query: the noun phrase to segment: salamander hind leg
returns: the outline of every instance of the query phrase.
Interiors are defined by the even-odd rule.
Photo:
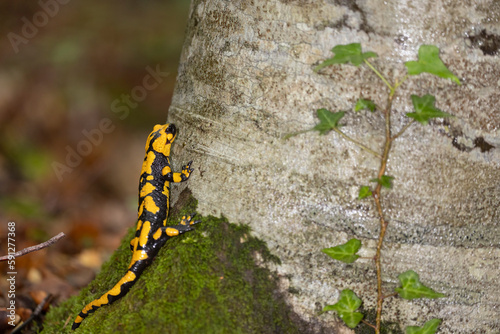
[[[185,216],[182,217],[180,222],[178,223],[181,225],[192,225],[196,224],[200,222],[199,220],[193,221],[193,219],[196,215],[196,213],[192,213],[192,214]]]
[[[195,229],[191,226],[201,222],[198,220],[194,221],[193,219],[196,214],[197,213],[193,213],[193,214],[185,216],[184,215],[178,225],[165,227],[160,228],[170,237],[176,236],[184,233],[187,232],[194,230]]]

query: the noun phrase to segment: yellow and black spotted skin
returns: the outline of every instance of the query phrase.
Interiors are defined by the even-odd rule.
[[[166,222],[169,210],[169,203],[170,197],[169,186],[170,182],[182,182],[187,180],[193,171],[190,162],[184,166],[181,172],[176,173],[172,172],[169,158],[171,145],[176,136],[176,128],[173,123],[163,125],[156,125],[149,136],[145,147],[146,153],[141,172],[139,186],[139,203],[137,228],[135,236],[131,242],[132,258],[126,274],[122,278],[114,287],[99,298],[86,305],[79,314],[73,324],[72,329],[78,328],[85,317],[102,306],[108,305],[122,297],[126,294],[165,243],[169,238],[193,230],[192,226],[198,222],[192,220],[194,214],[182,217],[181,222],[175,226],[167,227]]]

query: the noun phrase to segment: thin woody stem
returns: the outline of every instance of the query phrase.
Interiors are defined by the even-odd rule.
[[[399,294],[397,293],[393,293],[388,295],[383,296],[383,299],[385,299],[396,296]]]
[[[391,93],[394,92],[395,89],[379,71],[367,60],[365,58],[364,61],[371,70],[387,85],[391,92]]]
[[[368,326],[372,327],[372,328],[376,329],[376,327],[372,324],[367,321],[363,320],[361,320],[362,322]]]
[[[376,187],[373,196],[379,217],[380,225],[380,232],[376,250],[376,254],[374,258],[376,267],[377,277],[377,302],[376,323],[375,330],[376,334],[380,334],[381,318],[384,296],[382,290],[382,278],[381,255],[382,246],[388,223],[384,217],[381,201],[381,184],[379,183]],[[386,171],[388,158],[392,143],[391,132],[391,125],[390,116],[394,92],[389,95],[387,106],[384,112],[385,120],[385,143],[378,175],[378,179],[382,178]]]
[[[379,158],[382,158],[382,156],[378,153],[369,148],[357,141],[350,137],[344,133],[338,128],[336,127],[337,128],[333,128],[333,130],[346,139],[350,141],[362,149],[366,151]]]
[[[403,134],[409,127],[410,126],[416,121],[414,119],[407,124],[395,135],[390,139],[393,140],[394,140]]]
[[[305,129],[307,130],[302,130],[297,132],[286,134],[282,136],[279,136],[283,139],[285,139],[285,140],[298,135],[301,134],[306,133],[314,130],[312,129]]]
[[[28,253],[40,250],[41,249],[45,248],[53,244],[66,235],[62,232],[47,241],[34,246],[28,247],[24,249],[13,254],[7,255],[0,257],[0,261],[5,261],[9,259],[9,257],[19,257]]]
[[[404,76],[402,80],[396,82],[394,86],[394,90],[396,90],[409,76],[408,74]]]
[[[43,309],[48,302],[52,299],[52,295],[48,294],[36,308],[29,318],[24,322],[15,328],[10,334],[14,334],[21,333],[22,329],[23,329],[32,322],[35,318],[39,316],[43,310]]]

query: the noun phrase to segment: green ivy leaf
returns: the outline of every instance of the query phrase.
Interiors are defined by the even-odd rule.
[[[369,186],[362,186],[359,191],[358,198],[358,199],[362,199],[366,198],[370,196],[372,196],[372,192]]]
[[[360,98],[356,103],[355,107],[355,111],[359,111],[365,109],[367,109],[371,111],[372,112],[374,112],[376,108],[376,104],[372,101],[368,99],[364,99]]]
[[[344,111],[332,112],[328,110],[323,108],[317,110],[317,115],[320,121],[320,123],[316,125],[313,129],[319,131],[321,135],[325,134],[329,131],[340,126],[338,123],[345,113]]]
[[[325,67],[330,65],[337,64],[351,63],[356,66],[358,66],[364,62],[364,60],[373,57],[377,57],[377,54],[373,52],[368,52],[362,53],[361,44],[359,43],[351,43],[353,44],[342,45],[338,45],[332,48],[331,52],[336,53],[334,57],[326,60],[322,63],[314,68],[314,71],[318,72],[321,69]]]
[[[323,252],[334,259],[347,263],[352,263],[359,258],[359,255],[356,255],[361,246],[361,241],[357,239],[353,238],[344,244],[329,248],[322,249],[322,253]]]
[[[436,331],[442,320],[438,319],[433,319],[425,323],[423,327],[411,326],[406,327],[406,334],[434,334]]]
[[[336,311],[341,319],[345,322],[348,327],[353,328],[362,320],[363,314],[354,311],[360,307],[362,302],[356,295],[352,290],[346,289],[341,291],[341,294],[339,300],[336,304],[332,305],[328,305],[324,307],[323,312],[328,311]]]
[[[438,293],[431,289],[423,285],[419,280],[419,275],[412,270],[409,270],[397,276],[401,284],[401,287],[395,289],[396,293],[397,291],[401,297],[408,300],[419,298],[428,298],[432,299],[444,297],[446,296],[444,294]]]
[[[411,95],[411,97],[415,111],[416,112],[408,113],[405,115],[414,119],[424,125],[428,124],[429,119],[433,118],[444,117],[453,117],[453,115],[442,111],[438,109],[434,106],[435,102],[435,97],[429,94],[420,97],[416,95]]]
[[[421,45],[418,52],[419,61],[409,61],[405,63],[406,68],[407,67],[409,75],[417,75],[424,72],[428,73],[433,74],[442,78],[446,78],[451,80],[460,85],[460,81],[444,64],[439,57],[439,48],[433,45]]]
[[[376,178],[377,179],[372,179],[369,181],[374,182],[375,182],[386,188],[392,188],[392,181],[394,178],[394,177],[386,175],[383,175],[380,179]]]

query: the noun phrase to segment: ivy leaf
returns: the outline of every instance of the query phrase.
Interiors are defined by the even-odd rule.
[[[376,106],[374,102],[368,99],[366,99],[360,98],[356,103],[355,107],[355,111],[359,111],[365,109],[367,109],[371,111],[372,112],[374,112],[376,108]]]
[[[332,305],[328,305],[324,307],[323,312],[328,311],[336,311],[341,319],[343,320],[348,327],[353,328],[362,320],[363,314],[354,311],[361,306],[362,302],[356,295],[352,290],[346,289],[341,291],[341,294],[339,300],[336,304]]]
[[[343,111],[336,112],[332,112],[326,109],[322,108],[317,110],[317,115],[320,121],[320,123],[316,125],[313,129],[319,131],[321,135],[325,134],[329,131],[340,126],[338,123],[340,119],[344,116],[345,112]]]
[[[328,110],[323,108],[317,110],[317,116],[321,122],[314,127],[309,129],[287,134],[282,137],[284,139],[288,139],[294,136],[310,131],[319,131],[321,135],[324,135],[331,130],[337,128],[342,127],[338,123],[342,117],[346,114],[344,111],[335,112],[331,112]]]
[[[425,323],[423,327],[411,326],[406,327],[406,334],[434,334],[436,331],[441,322],[441,319],[437,319],[435,318]]]
[[[407,67],[409,75],[417,75],[424,72],[428,73],[433,74],[442,78],[446,78],[451,80],[460,85],[460,81],[444,64],[439,57],[439,48],[433,45],[423,45],[419,47],[418,56],[418,61],[409,61],[405,63],[406,68]]]
[[[419,280],[419,275],[412,270],[409,270],[397,276],[401,284],[401,287],[395,289],[396,293],[397,291],[401,297],[408,300],[419,298],[428,298],[432,299],[444,297],[446,296],[444,294],[438,293],[431,289],[423,285]]]
[[[361,256],[356,255],[361,246],[361,241],[357,239],[353,238],[344,244],[329,248],[322,249],[322,253],[323,252],[334,259],[347,263],[352,263]]]
[[[372,191],[371,191],[369,186],[362,186],[359,191],[358,198],[359,199],[363,199],[368,197],[372,195]]]
[[[428,124],[429,119],[433,118],[444,117],[453,117],[453,115],[442,111],[438,109],[434,106],[435,102],[435,97],[429,94],[420,97],[416,95],[411,95],[411,97],[415,111],[416,112],[408,113],[405,115],[414,119],[424,125]]]
[[[386,188],[392,188],[392,181],[394,178],[394,177],[386,175],[383,175],[380,179],[378,178],[369,180],[372,182],[375,182]]]
[[[314,68],[314,71],[318,72],[320,70],[325,67],[330,65],[337,64],[351,63],[356,66],[358,66],[364,62],[364,60],[373,57],[377,57],[377,54],[373,52],[368,52],[362,53],[361,44],[359,43],[351,43],[353,44],[342,45],[338,45],[332,48],[331,52],[336,53],[334,57],[326,60],[322,63]]]

